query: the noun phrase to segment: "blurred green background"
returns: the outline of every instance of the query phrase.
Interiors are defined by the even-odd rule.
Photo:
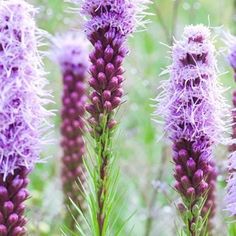
[[[115,144],[115,151],[121,171],[120,187],[126,190],[123,197],[125,207],[121,214],[124,218],[135,212],[133,217],[126,226],[124,235],[140,236],[144,235],[163,236],[177,235],[176,227],[182,223],[178,221],[175,205],[179,200],[177,195],[171,186],[173,182],[171,156],[167,141],[163,139],[158,142],[158,138],[162,136],[161,131],[154,123],[152,114],[155,109],[155,103],[151,99],[155,98],[158,94],[157,88],[160,81],[167,78],[159,76],[163,69],[170,64],[170,49],[166,46],[171,44],[172,35],[179,39],[185,25],[202,23],[214,27],[222,26],[222,30],[229,30],[236,33],[236,5],[235,0],[157,0],[150,7],[151,16],[146,16],[150,21],[145,31],[137,32],[129,40],[130,53],[125,62],[126,75],[125,88],[126,93],[125,102],[118,115],[118,119],[121,123]],[[45,65],[50,83],[50,88],[53,92],[55,103],[51,108],[56,109],[56,116],[52,119],[55,126],[54,136],[57,142],[48,148],[42,156],[47,159],[46,163],[38,164],[31,176],[31,182],[30,186],[32,198],[28,202],[29,235],[38,236],[56,236],[61,235],[60,230],[62,223],[63,207],[60,180],[60,158],[62,153],[59,145],[59,141],[61,82],[61,78],[58,67],[49,60],[45,58]],[[34,5],[40,9],[37,18],[38,26],[53,35],[65,32],[74,28],[82,30],[81,16],[70,11],[71,5],[61,0],[29,0]],[[224,220],[223,204],[225,169],[227,157],[227,148],[219,147],[216,156],[219,170],[218,185],[218,211],[215,220],[215,235],[227,235],[226,230],[227,226]],[[219,78],[226,87],[232,87],[225,94],[230,104],[231,89],[235,87],[232,73],[223,53],[218,53],[219,67],[221,72],[230,71]],[[217,47],[221,52],[223,45],[221,41],[222,34],[218,34],[215,41]],[[218,27],[212,30],[219,33]]]

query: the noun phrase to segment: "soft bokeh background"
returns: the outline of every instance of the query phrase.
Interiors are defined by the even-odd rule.
[[[169,55],[169,48],[163,44],[170,45],[173,33],[176,38],[180,38],[185,24],[196,24],[201,23],[214,27],[222,26],[222,30],[229,30],[236,33],[236,0],[156,0],[150,7],[151,16],[146,17],[151,20],[145,31],[137,32],[129,41],[130,53],[125,63],[126,73],[125,91],[126,91],[125,103],[119,112],[118,117],[121,123],[115,144],[115,151],[121,171],[121,188],[125,190],[123,198],[124,202],[124,209],[120,214],[124,218],[135,212],[135,214],[127,224],[123,235],[142,236],[142,235],[165,236],[177,235],[176,226],[180,226],[177,216],[175,205],[179,200],[177,195],[171,186],[173,182],[172,171],[171,154],[168,147],[169,143],[163,139],[158,142],[158,138],[163,135],[152,120],[152,114],[155,108],[152,99],[158,95],[157,87],[160,81],[167,78],[158,76],[170,62]],[[61,79],[58,67],[49,60],[45,58],[45,65],[50,83],[50,88],[53,92],[56,103],[50,107],[57,110],[53,121],[55,128],[54,134],[56,142],[43,154],[43,158],[48,158],[46,164],[38,164],[34,172],[31,176],[31,191],[32,197],[28,203],[29,235],[36,236],[59,236],[63,211],[62,196],[60,182],[60,164],[61,150],[59,146],[60,138],[59,130],[60,122],[59,109],[60,111]],[[65,32],[71,29],[82,29],[80,15],[69,11],[71,5],[61,0],[28,0],[39,9],[37,20],[39,26],[53,35]],[[217,215],[215,221],[215,235],[227,235],[226,231],[225,214],[222,210],[223,204],[225,169],[227,157],[227,149],[223,147],[217,147],[216,157],[219,170],[218,185],[218,199],[219,203]],[[223,53],[218,53],[220,72],[230,71],[219,78],[226,87],[235,87],[232,73]],[[216,41],[217,48],[222,52],[222,44],[221,40],[222,34],[218,34]],[[225,94],[230,103],[231,89]],[[219,33],[219,28],[214,30]],[[146,232],[150,230],[150,235]]]

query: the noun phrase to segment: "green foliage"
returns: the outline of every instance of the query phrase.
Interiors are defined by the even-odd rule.
[[[208,221],[208,217],[210,213],[210,209],[209,212],[204,216],[202,216],[202,210],[206,201],[207,197],[206,196],[200,198],[196,200],[188,199],[184,199],[183,197],[184,202],[184,206],[185,210],[182,212],[180,212],[180,216],[182,219],[184,223],[184,227],[183,232],[184,232],[186,236],[193,236],[191,235],[200,236],[207,236],[208,234],[208,226],[209,228]]]
[[[228,236],[232,236],[236,235],[236,223],[234,218],[232,221],[232,223],[231,221],[228,225]]]
[[[81,222],[77,222],[77,228],[79,235],[84,236],[89,235],[94,236],[117,235],[117,236],[121,234],[123,225],[119,228],[115,228],[116,223],[121,215],[114,214],[114,210],[121,207],[121,198],[122,194],[120,191],[118,194],[118,182],[119,172],[116,165],[114,157],[110,158],[109,164],[107,166],[107,171],[106,178],[101,184],[100,174],[100,161],[95,162],[90,155],[84,162],[85,168],[87,175],[87,186],[83,189],[84,193],[84,200],[87,206],[86,212],[84,214],[74,203],[74,206],[79,213],[81,217],[83,224]],[[104,216],[104,226],[101,234],[98,219],[98,215],[101,210],[100,207],[97,195],[101,187],[102,183],[104,189],[106,189],[106,192],[103,196],[103,205],[102,212]]]

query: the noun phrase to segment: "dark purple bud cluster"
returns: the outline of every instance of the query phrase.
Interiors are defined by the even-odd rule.
[[[91,1],[84,0],[81,11],[87,18],[85,29],[87,36],[94,48],[93,52],[90,55],[90,59],[92,63],[90,68],[91,78],[89,82],[90,86],[94,89],[90,96],[91,103],[85,108],[91,115],[89,122],[93,130],[93,135],[99,137],[101,134],[101,129],[104,129],[104,115],[108,115],[105,122],[106,129],[113,129],[117,122],[111,118],[113,111],[120,105],[123,95],[122,82],[124,82],[122,65],[124,58],[127,55],[128,51],[125,46],[128,36],[133,33],[139,23],[141,24],[144,15],[147,8],[146,4],[149,3],[149,0],[140,0],[132,1],[128,0],[114,1],[113,0],[103,1],[99,0]]]
[[[72,201],[83,210],[83,198],[81,193],[82,189],[81,184],[85,182],[83,163],[83,156],[85,152],[85,145],[83,137],[85,128],[84,115],[85,114],[86,92],[85,80],[88,67],[88,58],[87,45],[79,34],[69,33],[64,36],[55,39],[56,49],[55,48],[56,59],[60,66],[63,77],[63,87],[62,108],[61,115],[62,119],[61,130],[62,138],[61,145],[63,149],[62,168],[62,183],[65,196],[64,198],[66,206],[70,208],[66,215],[66,224],[72,228],[77,224],[71,216],[71,213],[77,220],[78,213],[72,205]]]
[[[85,145],[83,137],[84,129],[84,116],[85,110],[84,108],[86,100],[85,91],[84,78],[85,80],[85,74],[80,75],[74,74],[73,70],[66,72],[63,77],[64,88],[63,89],[63,99],[62,120],[61,131],[63,138],[61,144],[64,151],[63,159],[62,174],[62,179],[63,187],[65,194],[66,202],[70,201],[69,198],[70,198],[77,203],[79,194],[78,193],[78,178],[83,182],[83,162],[82,158],[85,152]]]
[[[176,180],[175,189],[181,194],[183,198],[190,199],[192,207],[196,204],[199,198],[207,196],[207,198],[202,210],[202,216],[204,216],[210,212],[211,216],[213,216],[215,212],[215,189],[217,173],[213,161],[206,162],[202,156],[202,153],[198,151],[194,151],[191,142],[183,140],[174,145],[173,149],[174,153],[175,171],[174,176]]]
[[[20,236],[25,235],[26,231],[25,226],[27,222],[26,218],[23,216],[25,209],[24,201],[30,196],[28,192],[27,187],[29,181],[27,177],[29,172],[25,167],[15,170],[14,174],[9,174],[5,181],[2,173],[0,176],[0,236]]]
[[[90,54],[90,58],[92,65],[90,68],[91,75],[91,79],[89,81],[90,86],[94,89],[90,96],[91,104],[87,105],[86,109],[91,115],[89,121],[92,126],[97,128],[101,122],[100,120],[101,118],[100,114],[110,114],[116,108],[120,105],[123,92],[122,86],[123,78],[122,73],[123,75],[122,63],[127,52],[126,48],[124,46],[124,39],[116,30],[107,28],[105,28],[93,33],[89,37],[94,46],[94,51]],[[117,124],[112,118],[108,123],[108,127],[111,129]],[[99,129],[96,130],[99,136]]]

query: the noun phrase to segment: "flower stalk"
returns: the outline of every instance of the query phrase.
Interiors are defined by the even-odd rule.
[[[21,236],[27,234],[25,225],[28,222],[24,216],[25,206],[24,202],[28,199],[29,195],[27,188],[29,181],[28,176],[38,161],[41,148],[45,141],[43,137],[48,129],[48,124],[46,120],[51,114],[49,111],[45,110],[43,106],[49,103],[48,94],[43,88],[47,83],[43,72],[41,58],[38,51],[40,32],[35,25],[34,16],[36,11],[33,7],[22,0],[3,0],[0,4],[0,88],[1,92],[0,101],[0,195],[0,235],[5,236]]]
[[[63,36],[55,38],[56,47],[54,53],[56,56],[56,60],[59,64],[63,79],[63,85],[62,108],[61,114],[62,120],[61,130],[62,138],[61,145],[63,149],[62,166],[61,176],[64,194],[64,201],[66,208],[65,223],[70,229],[75,230],[76,226],[76,220],[79,220],[79,215],[73,204],[75,204],[84,212],[84,208],[83,187],[81,186],[85,181],[85,176],[83,164],[83,157],[85,153],[85,145],[84,140],[85,124],[85,105],[87,97],[86,94],[86,87],[85,83],[89,63],[88,60],[88,46],[80,35],[71,32]]]
[[[188,235],[195,236],[205,235],[210,232],[211,227],[210,222],[215,212],[215,189],[217,173],[213,156],[213,148],[216,143],[227,143],[224,134],[228,128],[228,124],[223,122],[228,112],[228,108],[221,94],[222,90],[217,79],[216,68],[215,49],[211,42],[209,29],[201,25],[185,27],[182,40],[175,43],[173,47],[172,54],[173,62],[169,69],[170,75],[170,80],[163,84],[164,91],[162,96],[157,98],[160,103],[157,113],[163,117],[165,121],[165,129],[173,144],[173,159],[175,166],[174,176],[176,181],[175,188],[182,198],[182,202],[179,206],[180,213],[185,225],[184,231]]]
[[[95,162],[93,170],[92,179],[94,183],[94,196],[93,200],[96,204],[95,217],[92,217],[94,227],[93,234],[101,236],[109,234],[112,230],[113,223],[111,217],[112,205],[115,205],[115,192],[112,190],[116,189],[115,184],[117,176],[114,176],[113,153],[113,136],[117,126],[117,122],[114,117],[115,112],[122,102],[123,92],[124,71],[122,65],[125,58],[128,52],[126,45],[127,37],[135,30],[137,23],[141,23],[146,6],[143,4],[149,2],[146,0],[131,1],[127,0],[112,0],[104,1],[98,0],[92,1],[84,0],[81,11],[87,18],[85,29],[87,36],[93,47],[93,51],[90,55],[91,66],[90,67],[90,73],[91,77],[89,81],[91,92],[89,97],[90,103],[86,105],[86,109],[90,115],[88,120],[90,127],[90,132],[95,142],[95,154],[96,158],[92,158]]]

